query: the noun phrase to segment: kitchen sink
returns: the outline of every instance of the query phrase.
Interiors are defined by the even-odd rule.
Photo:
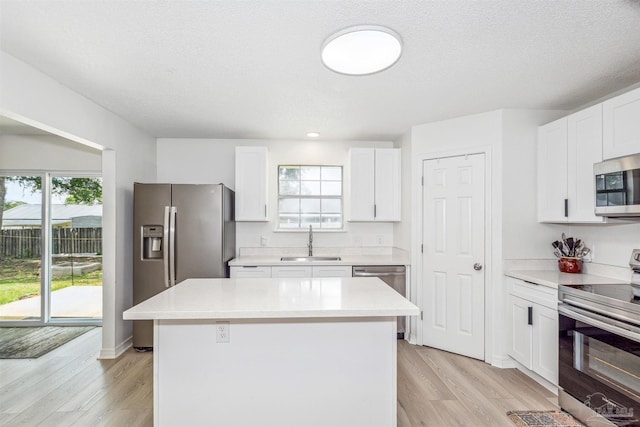
[[[317,261],[340,261],[341,259],[340,257],[320,256],[303,256],[299,257],[281,257],[281,261],[298,261],[302,262]]]

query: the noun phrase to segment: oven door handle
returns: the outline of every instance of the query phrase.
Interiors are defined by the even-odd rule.
[[[631,325],[627,325],[597,314],[583,310],[560,303],[558,307],[558,313],[570,318],[584,323],[589,325],[594,326],[616,335],[622,336],[636,342],[640,342],[640,328],[635,328]]]

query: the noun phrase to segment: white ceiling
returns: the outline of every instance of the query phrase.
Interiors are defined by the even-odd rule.
[[[25,1],[1,0],[1,48],[157,137],[304,139],[307,131],[319,131],[322,139],[392,140],[416,124],[502,108],[573,109],[640,81],[640,1],[631,0],[602,1],[546,0],[356,1],[352,0],[142,1],[72,0]],[[357,77],[334,74],[320,63],[320,46],[333,32],[358,23],[389,26],[402,36],[405,50],[397,65],[379,74]]]

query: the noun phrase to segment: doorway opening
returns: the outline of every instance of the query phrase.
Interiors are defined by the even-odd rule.
[[[46,172],[23,173],[0,173],[0,324],[5,325],[82,324],[100,325],[102,318],[102,179],[99,174]]]

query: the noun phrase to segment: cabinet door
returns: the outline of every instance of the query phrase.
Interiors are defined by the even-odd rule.
[[[603,158],[607,159],[634,154],[640,152],[640,88],[634,90],[606,101],[603,104]]]
[[[603,222],[604,218],[594,215],[595,199],[593,164],[602,161],[602,104],[597,105],[568,116],[567,142],[568,146],[567,152],[568,218],[569,222]]]
[[[285,278],[289,277],[294,278],[304,278],[312,276],[312,266],[271,266],[272,278]]]
[[[312,277],[323,277],[332,278],[343,277],[352,277],[352,266],[312,266]]]
[[[374,179],[375,185],[375,221],[401,221],[401,154],[400,149],[390,148],[388,149],[375,149],[375,175]]]
[[[565,205],[567,201],[567,118],[565,117],[538,128],[537,166],[538,178],[538,222],[566,222],[567,218],[565,214]]]
[[[558,385],[558,311],[545,307],[536,304],[533,308],[533,341],[532,370],[555,385]]]
[[[530,307],[534,304],[516,296],[509,295],[509,302],[511,318],[511,327],[509,355],[525,367],[532,370],[532,344],[533,337],[532,326],[528,323]]]
[[[267,221],[267,184],[268,180],[267,173],[267,147],[245,147],[236,147],[235,172],[235,217],[236,221]]]
[[[271,267],[267,266],[231,266],[230,269],[230,278],[271,278]]]
[[[371,148],[353,148],[349,151],[350,179],[350,213],[349,217],[351,221],[374,221],[375,197],[375,186],[374,182],[375,166],[375,150]]]

